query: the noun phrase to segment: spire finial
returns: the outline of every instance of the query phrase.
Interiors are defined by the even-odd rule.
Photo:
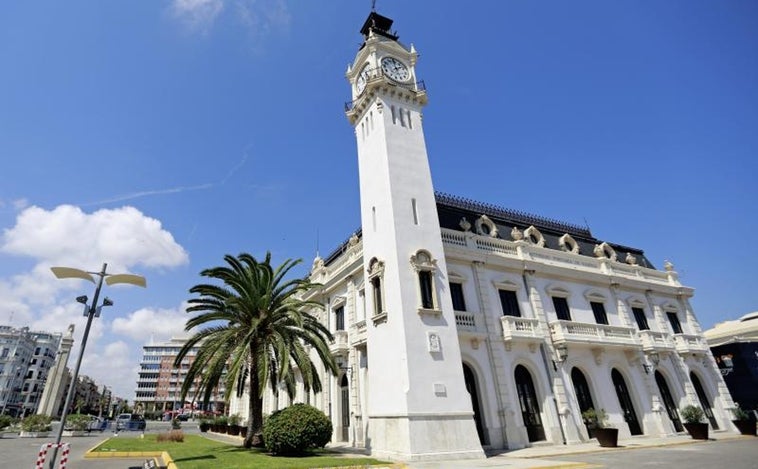
[[[374,12],[376,11],[375,4],[376,6],[376,0],[372,0],[372,2],[371,11]]]

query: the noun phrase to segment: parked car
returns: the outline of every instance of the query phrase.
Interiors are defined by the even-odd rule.
[[[143,416],[135,414],[124,413],[119,415],[116,422],[116,431],[125,430],[145,430],[146,426],[146,423]]]
[[[108,428],[110,422],[107,419],[99,417],[91,416],[91,419],[88,425],[88,431],[98,431],[102,432]]]

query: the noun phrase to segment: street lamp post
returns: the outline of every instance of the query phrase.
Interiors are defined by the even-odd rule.
[[[53,273],[58,279],[76,278],[88,280],[97,285],[91,305],[87,305],[87,295],[76,297],[76,301],[84,305],[84,315],[87,316],[87,321],[78,358],[71,379],[71,384],[68,390],[55,443],[49,467],[53,469],[69,409],[75,390],[79,371],[93,319],[100,316],[102,306],[112,306],[113,302],[106,296],[101,306],[97,306],[103,281],[109,285],[123,283],[146,287],[146,281],[144,277],[130,274],[106,274],[107,263],[104,263],[101,272],[91,272],[69,267],[51,267]],[[99,277],[96,282],[93,274]]]

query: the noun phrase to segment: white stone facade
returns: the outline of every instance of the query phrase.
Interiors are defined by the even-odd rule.
[[[416,50],[399,44],[389,30],[392,21],[372,13],[363,29],[365,41],[347,72],[354,96],[346,112],[356,132],[360,177],[362,229],[326,259],[315,259],[310,278],[323,286],[311,296],[325,307],[318,315],[335,335],[332,350],[342,367],[339,376],[322,375],[325,391],[315,396],[299,392],[294,400],[314,404],[332,418],[335,441],[370,450],[375,456],[407,460],[483,456],[482,448],[520,448],[542,441],[558,444],[576,444],[590,438],[580,414],[589,407],[605,410],[622,438],[637,435],[672,435],[681,431],[676,410],[690,403],[709,408],[712,428],[731,431],[730,410],[733,405],[689,303],[693,290],[680,284],[674,268],[667,262],[665,272],[654,269],[641,251],[595,239],[587,229],[434,193],[424,141],[422,115],[427,93],[416,81]],[[264,413],[289,404],[281,392],[278,400],[270,394],[264,398]],[[231,409],[245,415],[246,397],[231,402]],[[387,56],[405,65],[385,64]]]

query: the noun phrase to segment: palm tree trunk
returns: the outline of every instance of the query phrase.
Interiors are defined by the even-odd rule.
[[[262,398],[259,394],[259,383],[256,367],[251,367],[250,374],[249,404],[248,423],[247,433],[243,443],[243,448],[259,447],[263,446],[262,433],[263,420],[262,415]]]

